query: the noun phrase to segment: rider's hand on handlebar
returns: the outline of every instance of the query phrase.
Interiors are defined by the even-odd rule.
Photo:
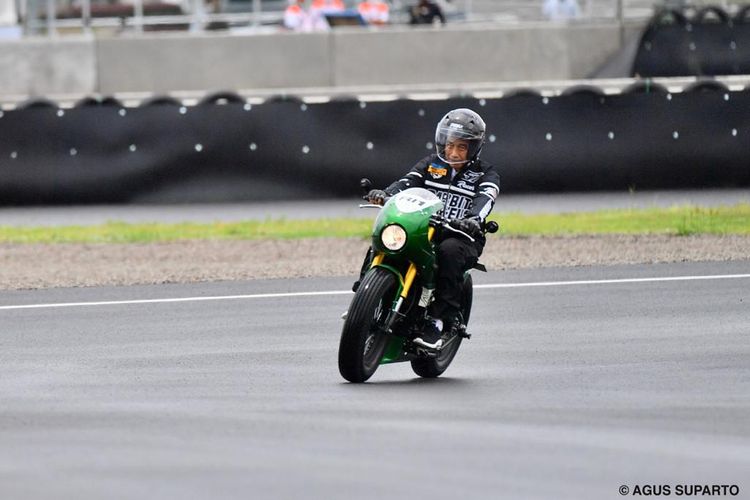
[[[388,195],[385,191],[376,189],[372,189],[367,195],[368,202],[379,205],[383,205]]]
[[[477,238],[481,236],[482,232],[480,223],[476,219],[470,218],[464,219],[457,219],[450,221],[450,225],[454,228],[467,234],[473,238]]]

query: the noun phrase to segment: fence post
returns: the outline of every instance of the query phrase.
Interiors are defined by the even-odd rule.
[[[262,7],[261,0],[253,0],[253,26],[257,28],[261,25],[261,19]]]
[[[85,34],[89,34],[91,31],[91,0],[82,0],[81,7],[81,16],[83,31]]]
[[[134,0],[133,6],[134,10],[134,21],[135,29],[137,33],[142,33],[143,31],[144,17],[143,0]]]
[[[47,0],[46,13],[47,34],[49,37],[53,37],[57,35],[56,24],[56,11],[55,0]]]

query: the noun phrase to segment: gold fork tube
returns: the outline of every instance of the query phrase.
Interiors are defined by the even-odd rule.
[[[404,285],[400,295],[402,298],[406,298],[412,285],[417,274],[417,266],[411,262],[406,273],[404,281]]]
[[[384,253],[378,253],[378,254],[374,256],[372,261],[371,266],[372,267],[379,265],[383,262],[384,257]]]

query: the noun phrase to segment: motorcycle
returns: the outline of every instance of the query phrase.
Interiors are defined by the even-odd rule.
[[[339,371],[345,380],[356,383],[366,382],[380,365],[408,361],[416,374],[425,378],[435,378],[444,373],[453,360],[463,340],[472,337],[465,329],[470,317],[473,295],[472,275],[466,271],[462,285],[459,319],[453,327],[444,331],[440,340],[434,344],[427,344],[420,338],[429,318],[426,311],[432,299],[436,282],[436,254],[433,240],[438,230],[453,231],[474,242],[470,235],[451,226],[448,219],[441,216],[443,202],[433,193],[423,188],[409,188],[387,199],[383,206],[371,204],[360,205],[361,208],[379,208],[380,212],[374,223],[372,234],[372,262],[356,291],[346,315],[341,335],[338,355]],[[483,233],[495,233],[498,229],[497,222],[491,221],[483,226]],[[360,183],[367,192],[372,184],[364,178]],[[487,268],[478,263],[473,268],[485,272]]]

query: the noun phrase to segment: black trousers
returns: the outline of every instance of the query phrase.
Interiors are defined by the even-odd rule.
[[[436,279],[435,299],[429,308],[430,315],[450,322],[461,307],[461,295],[464,273],[476,264],[484,246],[484,242],[477,241],[473,243],[461,237],[447,236],[439,242],[436,248],[438,269]]]

